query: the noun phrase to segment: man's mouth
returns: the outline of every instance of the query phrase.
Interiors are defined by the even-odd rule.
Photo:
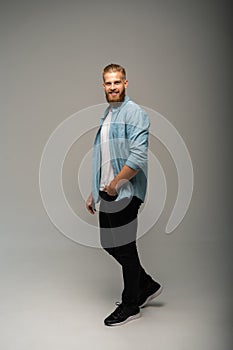
[[[110,92],[109,94],[114,97],[115,96],[119,95],[118,94],[117,92]]]

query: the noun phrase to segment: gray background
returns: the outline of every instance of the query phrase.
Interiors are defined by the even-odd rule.
[[[0,34],[1,38],[1,105],[1,234],[0,238],[1,264],[0,347],[5,350],[48,349],[176,349],[231,350],[232,263],[231,256],[232,230],[230,211],[230,130],[232,126],[230,119],[230,1],[86,1],[19,1],[1,2]],[[142,311],[142,318],[121,327],[111,328],[104,327],[103,320],[114,308],[114,302],[120,299],[122,284],[120,267],[102,250],[77,244],[61,234],[51,222],[45,211],[41,200],[38,181],[40,160],[45,143],[58,124],[77,111],[92,105],[105,102],[101,81],[101,69],[112,61],[126,66],[129,82],[128,94],[137,103],[154,109],[166,117],[177,129],[186,143],[193,161],[195,180],[193,196],[187,215],[177,229],[169,236],[163,232],[173,206],[177,189],[177,177],[174,165],[167,151],[157,140],[151,139],[151,147],[163,165],[168,184],[168,195],[164,212],[155,226],[137,242],[141,259],[147,271],[164,284],[164,293]],[[81,147],[77,143],[71,149],[64,166],[64,188],[72,206],[88,222],[94,219],[84,210],[85,203],[76,190]],[[89,146],[94,134],[89,133],[83,140],[84,148]]]

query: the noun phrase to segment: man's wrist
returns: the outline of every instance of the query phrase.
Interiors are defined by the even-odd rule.
[[[118,188],[117,184],[118,182],[116,178],[114,178],[110,183],[110,187],[116,191],[117,191],[117,186]]]
[[[117,192],[120,187],[125,183],[127,182],[138,173],[138,170],[133,169],[125,165],[122,169],[113,179],[110,183],[109,186]]]
[[[119,188],[124,184],[130,180],[124,179],[120,179],[117,177],[116,177],[111,181],[110,186],[111,188],[115,189],[116,192],[118,192]]]

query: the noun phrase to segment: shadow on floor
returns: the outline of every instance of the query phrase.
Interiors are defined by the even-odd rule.
[[[143,309],[149,307],[162,307],[167,304],[163,302],[157,302],[159,301],[155,302],[151,301],[152,302],[148,302],[148,304],[146,304],[143,308]]]

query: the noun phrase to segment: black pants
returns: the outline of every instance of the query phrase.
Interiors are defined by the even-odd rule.
[[[114,258],[115,258],[122,267],[124,286],[122,294],[122,302],[127,305],[137,305],[137,298],[139,293],[147,283],[153,280],[145,271],[141,265],[138,254],[136,245],[137,225],[137,219],[138,211],[142,202],[140,199],[134,196],[130,198],[125,198],[116,202],[115,200],[118,196],[109,196],[106,192],[100,191],[99,193],[101,198],[99,212],[100,238],[102,247]]]

